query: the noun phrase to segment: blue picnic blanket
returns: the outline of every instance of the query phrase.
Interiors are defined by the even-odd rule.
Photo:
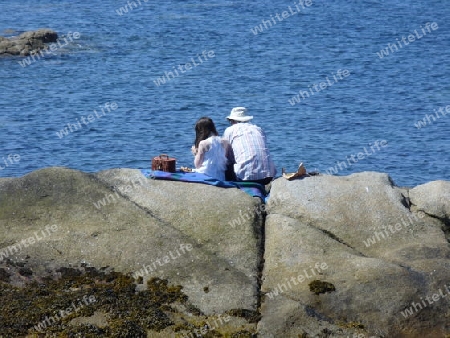
[[[173,173],[155,170],[145,169],[141,169],[141,171],[145,177],[154,179],[178,181],[196,183],[206,184],[224,188],[238,188],[242,190],[251,196],[261,198],[264,203],[267,197],[268,197],[265,190],[265,186],[261,184],[253,182],[246,182],[224,181],[218,180],[211,177],[207,175],[201,173],[191,172],[187,173],[179,171]]]

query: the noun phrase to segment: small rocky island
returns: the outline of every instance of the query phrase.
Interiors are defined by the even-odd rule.
[[[7,337],[72,337],[261,337],[266,338],[293,337],[447,337],[450,333],[449,319],[450,295],[450,181],[434,181],[411,188],[397,187],[386,173],[365,172],[344,176],[317,175],[290,181],[280,177],[273,182],[267,205],[236,188],[222,188],[194,183],[154,180],[133,169],[111,169],[92,174],[54,166],[16,178],[0,178],[0,301],[3,305],[0,317],[0,332]]]
[[[36,53],[40,51],[45,48],[46,44],[51,43],[57,42],[58,37],[57,33],[50,29],[37,29],[39,30],[25,32],[17,36],[12,37],[8,38],[0,36],[0,56],[23,56],[23,57],[31,55],[32,52]]]

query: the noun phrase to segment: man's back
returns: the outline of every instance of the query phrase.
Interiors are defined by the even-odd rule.
[[[224,138],[229,141],[233,149],[234,155],[236,162],[234,166],[235,172],[238,178],[242,180],[257,180],[264,179],[268,177],[274,177],[276,174],[276,170],[273,162],[271,159],[269,150],[267,147],[265,134],[261,128],[253,124],[247,122],[245,123],[237,123],[227,128],[224,133]]]

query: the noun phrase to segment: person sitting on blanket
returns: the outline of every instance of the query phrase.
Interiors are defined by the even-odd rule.
[[[249,122],[254,116],[247,116],[247,109],[243,107],[234,107],[227,118],[232,125],[226,129],[223,136],[231,145],[236,161],[234,168],[235,173],[239,181],[247,181],[259,183],[265,185],[269,184],[275,176],[277,172],[268,148],[264,131],[259,127]]]
[[[195,157],[194,162],[195,169],[192,171],[205,174],[213,178],[220,180],[225,180],[225,172],[229,163],[234,163],[234,158],[230,144],[219,136],[212,119],[208,117],[202,117],[197,122],[195,126],[196,137],[194,144],[191,149]]]

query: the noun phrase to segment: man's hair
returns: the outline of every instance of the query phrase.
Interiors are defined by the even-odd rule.
[[[194,141],[195,148],[198,148],[200,141],[207,139],[212,133],[214,136],[218,136],[218,133],[215,127],[214,123],[212,119],[208,117],[201,117],[197,122],[195,126],[196,135],[195,142]]]

